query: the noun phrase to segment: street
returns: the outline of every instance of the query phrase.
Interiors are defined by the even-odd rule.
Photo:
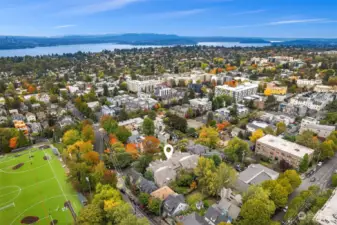
[[[100,130],[100,125],[98,124],[93,124],[93,125],[95,136],[94,150],[100,154],[100,155],[103,154],[104,150],[103,135],[100,131],[99,128]]]
[[[333,173],[337,168],[337,155],[334,155],[334,157],[327,161],[310,177],[303,177],[301,185],[289,196],[288,205],[292,199],[298,195],[301,191],[306,190],[311,186],[315,185],[319,186],[321,190],[326,190],[324,189],[328,188],[331,183],[331,177]],[[285,213],[281,210],[281,211],[275,214],[273,218],[273,220],[278,221],[282,221],[283,218]],[[311,177],[312,178],[314,177],[317,179],[313,182],[310,182]]]

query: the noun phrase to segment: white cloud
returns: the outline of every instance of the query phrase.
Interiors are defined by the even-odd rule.
[[[235,13],[229,15],[234,16],[243,15],[252,14],[256,14],[261,13],[267,11],[264,9],[259,9],[257,10],[246,11]]]
[[[330,23],[337,22],[337,21],[324,19],[325,18],[317,18],[315,19],[311,19],[293,20],[288,20],[272,22],[260,24],[250,24],[238,25],[219,27],[222,29],[227,29],[244,28],[256,27],[273,26],[294,24],[305,23]]]
[[[193,9],[189,10],[174,11],[159,13],[151,14],[148,16],[154,17],[158,19],[159,18],[177,18],[182,17],[189,16],[202,13],[206,11],[206,9]]]
[[[288,20],[273,22],[271,22],[265,25],[276,25],[289,24],[304,23],[321,22],[325,22],[323,21],[327,19],[320,18],[316,18],[318,19],[310,19],[294,20]]]
[[[74,24],[67,24],[63,25],[59,25],[54,27],[56,29],[60,29],[73,27],[77,26]]]
[[[95,3],[83,5],[81,6],[76,6],[67,10],[60,12],[60,14],[71,15],[79,15],[94,14],[96,13],[108,11],[120,9],[130,4],[140,2],[146,0],[100,0]]]

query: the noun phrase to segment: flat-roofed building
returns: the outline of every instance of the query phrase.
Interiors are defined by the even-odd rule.
[[[244,83],[246,84],[239,85],[235,87],[227,86],[229,85],[216,86],[215,90],[215,94],[216,96],[227,95],[231,96],[237,102],[241,101],[245,98],[243,97],[254,95],[257,93],[258,85],[259,84],[253,83]]]
[[[333,225],[337,223],[337,189],[335,189],[329,199],[322,208],[318,211],[314,217],[313,221],[320,225]]]
[[[313,156],[314,150],[298,144],[283,139],[269,134],[257,140],[255,151],[257,155],[258,154],[263,155],[274,160],[280,161],[283,159],[295,168],[297,168],[305,155],[308,154],[309,158],[309,162]]]
[[[301,123],[301,126],[299,131],[301,135],[304,131],[308,130],[314,132],[318,137],[327,138],[334,130],[335,132],[335,126],[323,125],[312,123]]]

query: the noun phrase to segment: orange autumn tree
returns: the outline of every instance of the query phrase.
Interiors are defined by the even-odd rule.
[[[31,94],[35,92],[36,92],[36,87],[33,85],[29,85],[27,89],[27,91]]]
[[[126,147],[125,151],[131,154],[134,159],[138,158],[138,151],[135,144],[131,143],[130,143],[126,145]]]
[[[118,142],[118,140],[116,136],[112,134],[109,135],[110,144],[112,145]]]
[[[82,155],[82,158],[87,162],[91,164],[98,164],[100,160],[99,159],[99,155],[98,153],[94,151],[89,151],[91,152],[88,152]]]
[[[18,142],[18,138],[16,137],[12,137],[9,142],[9,146],[11,149],[15,149],[17,146]]]
[[[227,121],[224,121],[224,122],[217,124],[217,127],[218,131],[222,131],[223,130],[231,124]]]
[[[149,153],[154,153],[159,152],[159,148],[160,142],[156,137],[152,136],[148,136],[143,140],[142,144],[144,152]]]

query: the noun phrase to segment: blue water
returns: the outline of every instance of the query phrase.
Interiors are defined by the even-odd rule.
[[[113,44],[106,43],[102,44],[92,44],[70,45],[65,45],[46,47],[40,47],[24,49],[0,50],[0,57],[26,56],[26,55],[30,56],[49,55],[54,54],[75,53],[79,51],[86,52],[99,52],[103,50],[126,49],[137,48],[160,47],[162,46],[138,46],[122,44]],[[202,42],[197,45],[215,46],[234,47],[234,46],[245,47],[259,47],[270,46],[270,44],[244,44],[233,42]]]

